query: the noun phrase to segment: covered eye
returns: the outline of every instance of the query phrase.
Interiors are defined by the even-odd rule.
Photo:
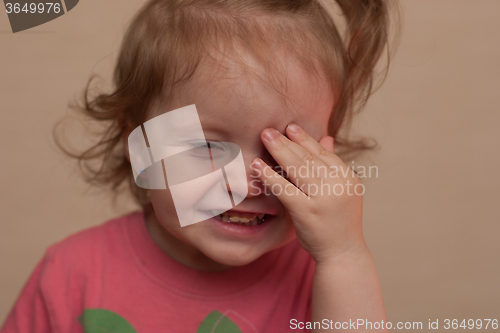
[[[191,155],[201,158],[210,158],[210,153],[212,156],[212,158],[217,158],[222,157],[227,149],[225,147],[223,143],[212,141],[197,141],[189,144],[193,147],[190,150]]]

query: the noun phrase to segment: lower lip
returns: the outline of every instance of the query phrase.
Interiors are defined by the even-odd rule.
[[[230,222],[223,222],[214,217],[210,218],[209,221],[217,227],[221,229],[226,233],[230,235],[234,235],[249,236],[258,235],[264,233],[270,224],[270,223],[276,216],[266,216],[265,221],[261,224],[253,226],[246,226],[234,224]]]

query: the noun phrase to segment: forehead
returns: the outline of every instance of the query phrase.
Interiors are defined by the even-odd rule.
[[[268,127],[273,127],[282,132],[290,122],[296,122],[318,140],[327,133],[328,120],[333,107],[333,93],[330,86],[325,77],[310,72],[303,68],[297,60],[283,53],[277,54],[278,66],[271,72],[265,70],[249,53],[241,52],[240,54],[243,64],[229,58],[206,61],[202,61],[194,76],[178,93],[164,112],[188,105],[195,104],[197,108],[203,128],[211,128],[223,125],[232,129],[234,134],[260,131]]]

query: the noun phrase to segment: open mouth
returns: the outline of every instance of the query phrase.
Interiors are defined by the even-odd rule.
[[[266,221],[266,217],[269,217],[269,215],[263,213],[259,214],[247,214],[231,212],[226,212],[215,216],[215,218],[222,222],[229,223],[237,225],[246,226],[254,226],[262,224]]]

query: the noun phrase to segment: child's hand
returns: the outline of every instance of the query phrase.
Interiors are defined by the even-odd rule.
[[[286,130],[287,138],[274,129],[266,129],[261,133],[262,140],[268,151],[283,169],[289,178],[300,190],[259,159],[253,161],[252,167],[260,171],[259,178],[273,194],[277,196],[290,215],[293,222],[298,239],[305,250],[310,253],[317,263],[335,259],[340,255],[349,253],[356,254],[367,249],[362,232],[362,194],[364,190],[357,175],[333,152],[333,138],[328,136],[323,138],[318,142],[311,137],[297,125],[291,123]]]

